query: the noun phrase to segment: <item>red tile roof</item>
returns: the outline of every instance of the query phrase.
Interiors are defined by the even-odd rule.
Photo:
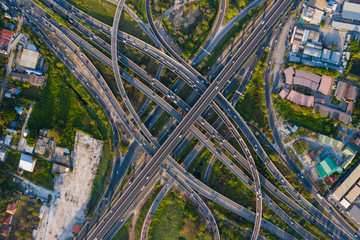
[[[80,227],[77,223],[72,230],[72,231],[74,234],[78,234],[79,230],[80,232]]]
[[[11,223],[11,222],[13,215],[9,214],[6,214],[4,218],[3,224],[6,225],[10,225]]]
[[[0,235],[4,237],[8,237],[11,227],[4,225],[0,228]]]
[[[11,202],[13,203],[9,203],[7,206],[6,213],[13,215],[14,215],[17,209],[17,202]]]
[[[12,32],[8,30],[4,29],[2,29],[1,32],[1,38],[3,38],[9,40],[10,40],[12,36]]]

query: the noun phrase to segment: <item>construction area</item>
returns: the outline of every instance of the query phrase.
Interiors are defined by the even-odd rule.
[[[93,181],[95,177],[103,146],[103,142],[92,138],[84,133],[78,132],[76,134],[74,150],[72,154],[73,170],[67,173],[61,174],[55,180],[55,191],[60,198],[54,197],[46,211],[37,231],[36,239],[42,240],[59,239],[71,239],[75,236],[72,231],[75,225],[80,225],[86,221],[86,210],[92,189]]]

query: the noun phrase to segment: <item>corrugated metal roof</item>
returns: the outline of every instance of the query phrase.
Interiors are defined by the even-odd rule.
[[[358,180],[360,176],[360,165],[358,165],[347,178],[343,182],[332,195],[333,197],[336,201],[340,201],[340,200],[346,193]]]
[[[329,76],[323,75],[321,79],[320,86],[319,84],[318,92],[322,93],[322,94],[326,95],[330,94],[332,88],[333,82],[333,78],[332,78]]]

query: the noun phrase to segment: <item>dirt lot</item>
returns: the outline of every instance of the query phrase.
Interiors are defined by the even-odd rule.
[[[91,193],[93,180],[96,174],[97,167],[100,159],[103,143],[80,132],[77,132],[75,140],[75,144],[73,156],[73,160],[74,168],[72,173],[63,174],[55,179],[55,191],[61,197],[53,199],[42,220],[39,227],[36,238],[40,240],[61,239],[67,239],[73,237],[72,229],[76,223],[81,224],[85,221],[86,217],[85,213],[87,204]]]

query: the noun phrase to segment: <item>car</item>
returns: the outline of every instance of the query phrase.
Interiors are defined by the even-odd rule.
[[[125,221],[124,220],[123,217],[120,221],[121,222]]]
[[[118,174],[118,171],[116,171],[116,174]]]
[[[182,138],[182,134],[181,135],[180,133],[179,138]]]

